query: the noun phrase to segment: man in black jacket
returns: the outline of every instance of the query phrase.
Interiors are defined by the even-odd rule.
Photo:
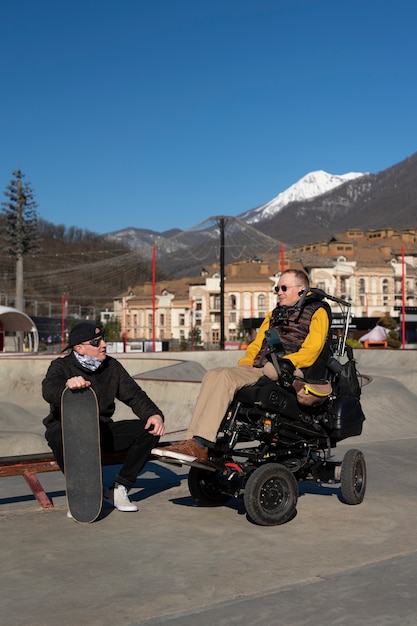
[[[160,410],[117,360],[107,355],[103,331],[94,322],[81,322],[70,331],[68,346],[64,350],[72,349],[69,355],[53,360],[42,383],[42,393],[44,400],[50,404],[50,413],[43,421],[46,428],[45,437],[62,471],[64,471],[60,406],[62,394],[65,388],[74,390],[90,387],[94,390],[98,398],[100,421],[101,447],[105,451],[127,451],[126,459],[116,477],[114,485],[104,493],[104,498],[120,511],[137,511],[137,506],[128,498],[128,490],[134,485],[138,474],[149,459],[151,450],[165,432],[163,415]],[[130,407],[139,420],[112,421],[116,398]]]

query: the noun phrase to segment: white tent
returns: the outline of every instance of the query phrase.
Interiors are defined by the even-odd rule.
[[[388,329],[380,325],[376,325],[373,329],[366,334],[360,337],[359,341],[363,342],[368,341],[372,342],[385,341],[389,333]]]
[[[31,318],[21,311],[17,309],[0,305],[0,334],[2,334],[0,345],[3,351],[17,351],[17,345],[16,334],[19,330],[24,333],[24,337],[25,351],[34,352],[38,352],[39,342],[39,335],[35,324]],[[9,348],[14,347],[14,350]]]

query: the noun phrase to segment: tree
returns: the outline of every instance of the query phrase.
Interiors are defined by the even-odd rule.
[[[113,342],[120,341],[121,337],[121,324],[119,320],[114,319],[108,320],[105,324],[104,329],[106,340]]]
[[[239,322],[237,332],[238,330],[238,336],[240,347],[242,347],[242,344],[246,346],[251,340],[250,335],[243,322],[243,319],[240,319]]]
[[[393,348],[398,348],[401,346],[401,342],[399,339],[399,332],[398,322],[391,317],[387,312],[385,315],[378,320],[377,324],[386,328],[389,332],[387,338],[387,343],[388,347]]]
[[[196,347],[201,345],[201,328],[198,326],[193,326],[189,334],[189,343],[191,348],[195,350]]]
[[[23,181],[24,175],[20,169],[13,172],[14,177],[10,182],[5,192],[8,201],[2,202],[3,212],[5,219],[5,230],[3,238],[6,244],[3,249],[9,254],[16,258],[16,292],[15,307],[23,311],[24,307],[23,288],[23,259],[25,255],[37,253],[40,249],[40,231],[38,225],[38,219],[36,210],[37,206],[31,186]]]

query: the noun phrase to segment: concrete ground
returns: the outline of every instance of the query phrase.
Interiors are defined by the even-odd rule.
[[[150,462],[132,490],[132,498],[138,502],[139,513],[123,513],[106,506],[98,522],[84,526],[66,518],[65,480],[59,472],[38,475],[54,504],[54,510],[41,510],[22,477],[3,478],[0,482],[0,525],[2,540],[1,594],[2,622],[8,626],[136,625],[140,624],[223,625],[239,624],[300,626],[320,623],[415,626],[417,622],[416,580],[417,576],[417,422],[412,375],[404,386],[400,379],[401,367],[382,363],[364,363],[362,373],[371,374],[372,382],[363,389],[363,406],[367,418],[362,436],[341,442],[335,452],[340,459],[351,446],[364,451],[368,470],[367,492],[363,504],[351,507],[340,502],[338,488],[301,484],[296,517],[283,526],[259,527],[248,522],[242,502],[233,500],[224,507],[206,508],[195,506],[187,487],[188,468]],[[104,468],[104,483],[110,483],[117,468]]]

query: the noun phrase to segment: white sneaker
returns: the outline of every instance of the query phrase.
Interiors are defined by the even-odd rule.
[[[104,500],[112,505],[119,510],[125,512],[130,512],[137,511],[138,507],[133,503],[130,500],[127,493],[127,488],[123,485],[116,482],[113,488],[107,490],[104,494]]]
[[[67,512],[66,516],[68,517],[66,518],[73,519],[73,517],[69,509],[68,508]]]

